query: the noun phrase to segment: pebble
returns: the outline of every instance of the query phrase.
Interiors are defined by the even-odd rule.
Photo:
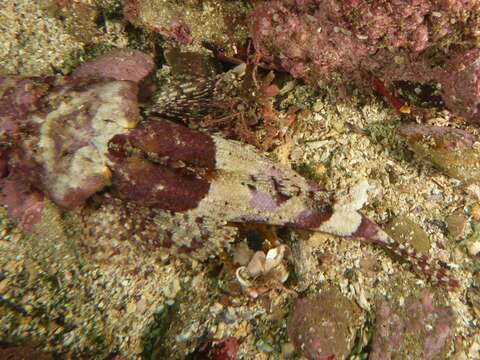
[[[293,356],[295,352],[295,348],[293,343],[292,342],[288,342],[281,345],[281,352],[282,356],[286,358],[291,357]]]
[[[463,239],[465,235],[465,232],[467,221],[466,217],[462,214],[454,214],[447,216],[445,220],[447,227],[449,237],[453,240],[457,240],[458,241]]]
[[[256,345],[259,350],[263,352],[269,353],[273,352],[273,347],[269,344],[263,340],[258,340],[260,341],[257,341]]]
[[[468,252],[471,256],[476,256],[480,254],[480,241],[476,240],[478,241],[472,241],[467,244],[467,248]]]

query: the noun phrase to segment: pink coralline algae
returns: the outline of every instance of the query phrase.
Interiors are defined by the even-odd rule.
[[[48,79],[34,78],[29,78],[25,79],[15,76],[10,77],[0,76],[0,130],[10,135],[14,135],[18,133],[27,120],[26,118],[29,113],[39,109],[41,98],[45,95],[49,88]]]
[[[476,43],[480,27],[479,4],[475,2],[414,0],[410,1],[373,1],[357,0],[339,2],[332,0],[325,1],[313,0],[297,1],[287,0],[264,1],[255,8],[250,32],[256,49],[266,61],[274,62],[294,76],[303,78],[313,83],[334,78],[338,74],[362,84],[368,83],[372,73],[388,84],[397,80],[403,80],[423,83],[435,81],[442,85],[444,101],[450,109],[474,122],[478,122],[479,54]]]
[[[0,116],[2,135],[7,138],[5,145],[12,151],[8,159],[7,175],[2,181],[16,180],[15,174],[21,174],[23,181],[36,191],[40,191],[56,204],[65,209],[71,209],[85,204],[87,199],[101,190],[106,190],[118,200],[130,205],[121,210],[142,215],[135,223],[160,227],[167,223],[173,225],[164,233],[163,242],[174,250],[203,260],[225,244],[227,237],[217,235],[227,223],[262,223],[324,232],[345,237],[358,238],[387,248],[406,259],[435,282],[439,282],[453,288],[458,287],[458,282],[450,277],[445,266],[434,262],[405,245],[400,245],[359,211],[366,188],[352,195],[353,201],[333,201],[333,197],[289,168],[276,163],[251,146],[194,130],[158,117],[142,116],[139,107],[137,82],[115,79],[119,73],[138,73],[135,61],[125,60],[119,65],[123,69],[116,71],[97,64],[107,64],[108,57],[95,60],[90,64],[83,65],[83,73],[90,73],[90,68],[99,79],[63,77],[45,80],[25,88],[32,79],[19,80],[14,77],[11,89],[3,94],[0,104],[5,108],[19,106],[18,101],[11,106],[11,94],[18,92],[29,106],[18,120],[7,115]],[[7,125],[11,122],[21,130],[13,133]],[[118,57],[114,54],[111,66],[116,66]],[[132,58],[138,58],[138,53],[131,53]],[[173,216],[166,218],[165,211]]]
[[[17,219],[25,230],[29,230],[32,226],[40,221],[43,207],[43,194],[32,186],[28,180],[24,179],[25,175],[18,171],[13,171],[9,164],[11,158],[20,158],[18,149],[11,149],[9,144],[12,139],[18,139],[22,131],[26,131],[28,127],[28,113],[39,109],[41,97],[45,94],[49,87],[45,79],[23,79],[19,77],[0,77],[0,204],[6,204],[11,218]]]
[[[337,290],[332,289],[328,289],[315,296],[297,300],[291,313],[288,320],[287,327],[288,336],[294,344],[296,349],[309,359],[314,360],[323,360],[344,359],[350,354],[356,335],[356,330],[362,322],[362,316],[360,308],[352,301],[346,298]]]
[[[5,204],[8,209],[10,217],[19,221],[22,228],[26,231],[31,230],[33,226],[41,221],[42,213],[44,205],[43,194],[31,186],[28,182],[24,182],[20,177],[13,176],[8,179],[0,179],[0,204]]]
[[[100,77],[110,79],[131,81],[137,83],[145,79],[152,71],[154,67],[153,59],[149,56],[137,50],[125,49],[116,49],[106,55],[101,56],[83,64],[73,71],[72,77],[78,79],[87,78],[94,79]]]
[[[412,358],[429,360],[447,358],[448,351],[453,337],[455,326],[455,317],[451,308],[444,306],[438,306],[434,304],[434,297],[432,293],[426,291],[418,297],[412,296],[406,299],[404,305],[400,306],[382,300],[378,306],[377,317],[373,336],[372,351],[369,358],[375,360],[390,360]]]
[[[480,124],[480,49],[476,49],[460,54],[454,57],[443,67],[436,71],[435,78],[441,85],[442,97],[447,107],[474,123]]]

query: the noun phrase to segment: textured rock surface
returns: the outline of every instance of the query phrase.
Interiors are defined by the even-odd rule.
[[[479,29],[478,4],[474,2],[439,2],[423,0],[386,3],[382,1],[321,1],[309,0],[300,2],[275,0],[259,3],[254,12],[251,33],[256,50],[268,60],[276,63],[296,77],[304,78],[313,83],[336,78],[352,79],[364,84],[368,82],[371,73],[389,83],[395,80],[406,80],[417,82],[437,81],[446,87],[443,93],[445,101],[450,108],[471,121],[476,121],[478,92],[478,50],[464,51],[475,48]],[[458,79],[469,85],[452,86]],[[449,58],[454,58],[443,67]]]
[[[309,359],[319,360],[340,359],[346,359],[352,349],[356,334],[363,320],[361,311],[355,303],[344,297],[337,289],[325,289],[320,294],[306,298],[298,299],[289,318],[287,327],[288,335],[295,345],[296,350],[304,355]]]
[[[43,201],[44,197],[42,193],[31,186],[28,182],[22,181],[22,178],[16,175],[6,179],[0,179],[0,205],[6,206],[11,217],[19,222],[23,230],[27,231],[31,230],[34,225],[38,224],[41,220],[44,203]]]
[[[458,114],[475,123],[480,125],[480,49],[475,49],[466,53],[455,56],[440,70],[438,70],[435,76],[436,80],[441,84],[442,96],[448,108],[454,111]]]
[[[387,301],[380,301],[377,310],[377,316],[373,338],[371,359],[378,360],[415,358],[428,360],[433,359],[445,359],[450,350],[450,345],[453,337],[455,324],[455,317],[451,308],[437,305],[431,292],[426,291],[417,297],[413,296],[406,299],[403,305],[394,304]]]
[[[119,80],[126,80],[138,83],[151,73],[154,68],[154,63],[152,58],[146,54],[137,50],[125,49],[117,49],[107,54],[99,57],[91,61],[84,63],[74,70],[72,74],[72,78],[79,78],[96,79],[101,78]]]
[[[228,53],[236,52],[236,48],[245,44],[248,32],[248,8],[240,1],[223,2],[215,0],[209,0],[200,2],[189,0],[176,1],[166,0],[130,0],[125,3],[124,10],[124,18],[136,25],[143,27],[151,31],[158,32],[172,39],[181,44],[192,44],[198,48],[205,41]]]
[[[29,113],[39,109],[42,97],[46,94],[50,87],[46,79],[36,78],[25,78],[10,76],[0,76],[0,135],[3,133],[10,135],[18,135],[21,128],[26,126],[27,116]]]
[[[418,157],[429,161],[447,175],[469,182],[478,179],[480,175],[480,152],[476,142],[476,137],[464,130],[446,127],[412,124],[401,126],[399,132],[407,141],[412,150],[416,153]]]

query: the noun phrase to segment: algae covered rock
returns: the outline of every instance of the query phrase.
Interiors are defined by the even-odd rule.
[[[315,84],[326,80],[335,81],[340,78],[371,87],[371,73],[388,83],[395,81],[410,81],[418,83],[438,82],[442,84],[444,101],[451,110],[473,122],[478,122],[478,50],[476,45],[479,29],[479,5],[475,2],[445,1],[441,2],[424,0],[387,2],[383,1],[322,1],[308,0],[302,1],[276,0],[259,2],[253,13],[250,33],[256,50],[261,54],[264,60],[269,61],[298,77]]]
[[[301,352],[305,356],[310,359],[320,360],[335,359],[345,359],[349,355],[354,343],[357,331],[363,320],[361,310],[355,303],[344,296],[336,289],[331,288],[323,291],[315,296],[298,299],[288,320],[287,331],[290,338],[293,342],[297,351]]]
[[[100,56],[79,66],[71,75],[75,78],[106,78],[118,80],[126,80],[138,83],[151,73],[154,68],[154,63],[152,58],[146,54],[137,50],[127,49],[117,49],[105,55]]]
[[[476,144],[477,139],[472,135],[464,130],[438,126],[411,124],[401,126],[398,133],[406,139],[411,149],[416,153],[418,157],[429,161],[447,175],[467,182],[478,179],[480,172],[480,150]]]
[[[455,213],[446,217],[445,220],[447,227],[448,235],[451,239],[459,241],[465,237],[465,233],[467,226],[467,220],[466,216],[460,213]]]
[[[428,236],[421,226],[420,226],[405,216],[398,216],[390,221],[385,228],[385,231],[396,240],[401,244],[408,243],[418,252],[424,254],[428,254],[430,249],[430,241]]]
[[[437,79],[441,85],[442,97],[448,108],[472,122],[478,124],[480,123],[480,49],[475,49],[463,54],[454,56],[443,68],[437,75]]]
[[[437,305],[432,292],[426,291],[419,296],[411,296],[399,305],[391,301],[381,300],[377,309],[377,317],[373,336],[372,349],[369,359],[376,360],[415,359],[446,359],[455,329],[455,317],[451,307]]]
[[[245,45],[248,32],[248,18],[249,8],[243,1],[233,1],[225,2],[213,0],[200,1],[186,0],[179,1],[165,0],[130,0],[125,3],[124,10],[124,17],[133,24],[151,31],[157,32],[182,44],[192,44],[198,47],[204,42],[213,44],[220,49],[226,52],[236,52],[236,47]]]

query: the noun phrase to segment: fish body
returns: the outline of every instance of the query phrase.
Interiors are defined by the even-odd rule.
[[[220,227],[230,223],[252,223],[276,225],[322,232],[344,237],[357,238],[386,248],[410,262],[415,267],[434,281],[442,283],[452,288],[458,287],[457,281],[449,277],[447,268],[419,254],[411,247],[397,242],[359,211],[366,198],[366,184],[356,190],[357,194],[346,200],[336,201],[316,184],[309,182],[291,169],[273,161],[250,145],[197,131],[161,118],[150,118],[128,133],[116,136],[111,140],[109,157],[112,163],[112,187],[115,194],[127,201],[171,211],[182,216],[186,223],[203,228],[196,239],[182,230],[172,234],[172,241],[205,254],[200,244],[208,243],[214,231],[210,231],[205,225]],[[191,256],[195,256],[195,251],[190,251]]]

